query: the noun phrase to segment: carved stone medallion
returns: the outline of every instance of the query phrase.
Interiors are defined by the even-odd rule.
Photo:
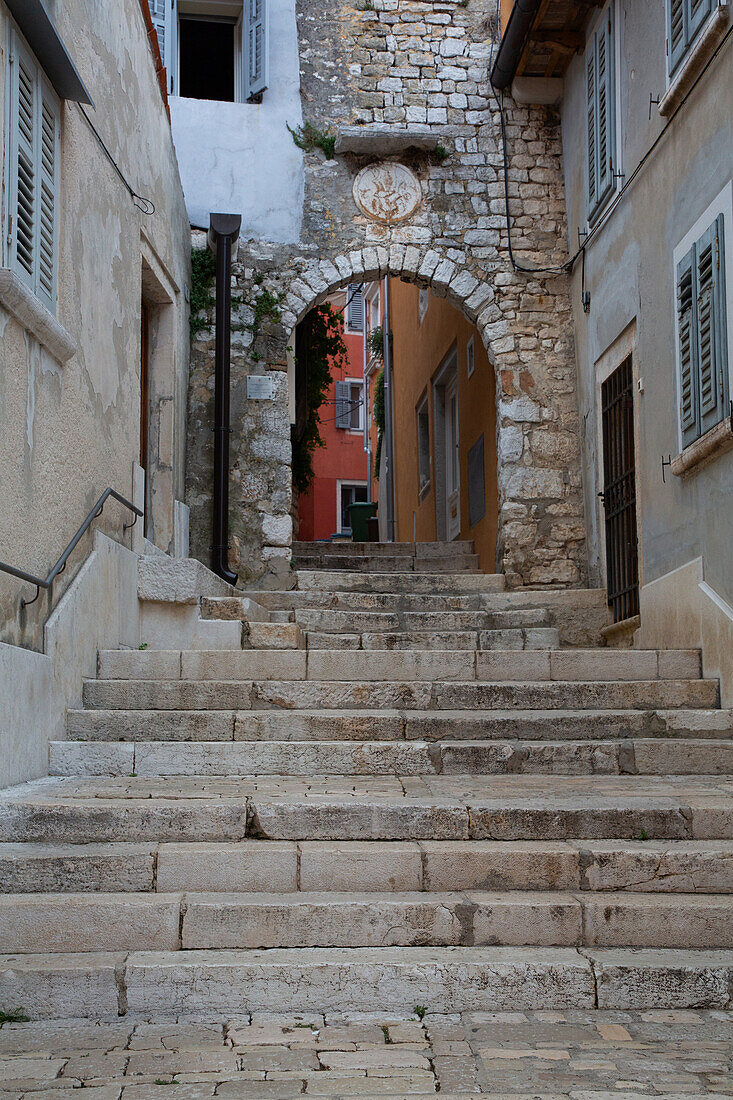
[[[400,163],[383,162],[365,167],[356,176],[353,187],[353,197],[358,208],[368,217],[383,224],[390,225],[406,220],[417,210],[422,198],[421,182],[412,171]]]

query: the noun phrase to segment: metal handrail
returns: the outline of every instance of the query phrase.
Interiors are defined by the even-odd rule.
[[[39,597],[41,589],[49,589],[58,575],[63,572],[66,567],[69,557],[95,518],[101,514],[107,499],[111,496],[135,514],[135,518],[132,523],[123,525],[123,530],[128,530],[134,526],[138,517],[144,516],[144,512],[112,488],[108,487],[93,506],[69,543],[45,579],[36,576],[0,561],[0,570],[36,586],[36,595],[32,600],[28,601],[21,599],[21,607],[31,606]]]

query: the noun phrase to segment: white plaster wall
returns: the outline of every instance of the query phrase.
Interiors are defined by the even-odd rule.
[[[174,140],[189,217],[193,226],[207,228],[211,211],[241,213],[243,218],[242,238],[259,237],[276,243],[294,243],[300,239],[304,183],[303,158],[286,128],[286,123],[294,128],[302,122],[297,29],[294,0],[270,0],[270,79],[261,104],[220,102],[171,97],[170,104]]]
[[[94,536],[94,548],[45,625],[45,653],[39,653],[13,645],[0,643],[0,788],[48,774],[48,741],[66,738],[66,710],[81,706],[83,679],[96,677],[97,650],[125,646],[136,649],[140,635],[139,603],[137,598],[138,556],[98,530]]]

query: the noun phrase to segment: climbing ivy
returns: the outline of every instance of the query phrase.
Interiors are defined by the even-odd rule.
[[[378,439],[374,462],[375,466],[374,473],[374,477],[378,479],[382,444],[385,428],[386,421],[385,416],[385,386],[384,367],[376,378],[373,411],[374,409],[374,418],[378,431]]]
[[[316,148],[320,148],[327,159],[334,159],[336,135],[330,131],[320,130],[307,120],[300,126],[293,128],[286,123],[287,128],[291,135],[296,146],[305,151],[312,151]]]
[[[312,461],[316,448],[324,446],[320,433],[320,420],[319,411],[325,400],[332,381],[332,367],[348,367],[347,349],[342,334],[343,319],[327,302],[311,310],[302,323],[301,339],[306,350],[306,419],[302,431],[293,435],[292,466],[293,486],[298,493],[306,493],[314,476]]]
[[[215,299],[212,285],[215,273],[215,256],[208,247],[203,249],[192,249],[191,256],[192,275],[190,293],[190,332],[192,339],[201,331],[210,325],[208,318],[198,316],[203,311],[208,311],[214,303]]]

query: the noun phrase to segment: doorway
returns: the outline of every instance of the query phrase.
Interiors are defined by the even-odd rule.
[[[440,541],[451,541],[459,537],[461,526],[460,497],[460,417],[457,351],[454,347],[434,377],[434,396],[436,487],[435,507],[437,536]]]
[[[636,502],[633,381],[632,356],[628,357],[602,384],[601,391],[604,488],[601,494],[605,518],[606,564],[608,602],[616,624],[639,614],[639,573]]]
[[[150,481],[149,472],[149,436],[150,412],[149,389],[150,363],[150,310],[144,299],[141,302],[141,339],[140,378],[140,435],[139,464],[145,474],[145,534],[147,537],[150,513],[149,502]]]

